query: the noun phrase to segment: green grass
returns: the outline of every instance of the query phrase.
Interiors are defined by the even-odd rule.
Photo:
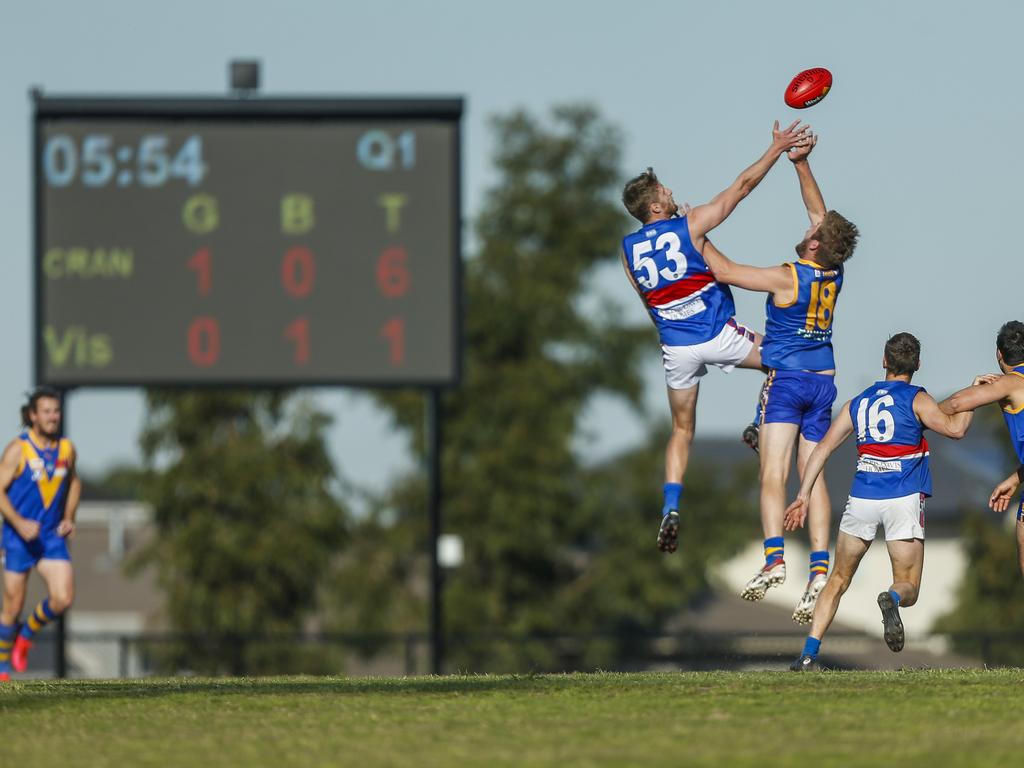
[[[1024,698],[1024,669],[989,671],[838,672],[817,674],[759,673],[603,674],[552,676],[485,676],[395,679],[302,678],[17,682],[0,685],[0,750],[4,764],[43,766],[397,766],[759,766],[916,766],[1019,765],[1024,757],[1024,733],[1018,708]]]

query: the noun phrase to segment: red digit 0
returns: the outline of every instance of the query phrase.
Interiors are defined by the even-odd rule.
[[[283,335],[295,343],[295,348],[294,361],[298,364],[306,364],[309,360],[309,322],[307,317],[300,317],[287,326]]]
[[[408,254],[405,247],[396,246],[385,249],[380,255],[378,262],[376,274],[378,287],[382,294],[389,298],[399,298],[408,292],[411,280],[407,265]]]
[[[286,252],[282,262],[281,273],[282,286],[291,297],[300,298],[307,296],[313,289],[315,274],[315,266],[313,254],[308,248],[301,246],[296,246],[291,248]]]
[[[201,248],[191,257],[187,263],[187,267],[191,270],[195,271],[197,275],[197,288],[199,295],[204,296],[210,293],[212,286],[211,263],[211,254],[209,248]]]
[[[382,326],[378,334],[387,339],[389,343],[390,363],[394,366],[400,365],[404,360],[405,343],[404,332],[404,320],[400,317],[394,317]]]
[[[219,358],[220,350],[220,343],[219,324],[216,318],[205,316],[194,318],[188,329],[188,352],[191,362],[195,365],[201,367],[209,367],[216,363]]]

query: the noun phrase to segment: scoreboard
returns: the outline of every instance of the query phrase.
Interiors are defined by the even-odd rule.
[[[446,385],[458,380],[460,362],[460,99],[146,99],[58,98],[37,96],[34,110],[36,349],[36,381],[56,386],[315,385]]]

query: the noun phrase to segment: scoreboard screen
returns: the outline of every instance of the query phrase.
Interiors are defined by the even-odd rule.
[[[460,320],[460,100],[68,99],[37,97],[34,116],[35,192],[36,373],[38,382],[63,387],[90,385],[445,385],[458,380]]]

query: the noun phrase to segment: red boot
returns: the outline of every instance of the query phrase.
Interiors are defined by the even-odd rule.
[[[18,634],[11,652],[11,665],[15,672],[23,672],[27,669],[28,663],[28,652],[33,646],[33,642]]]

